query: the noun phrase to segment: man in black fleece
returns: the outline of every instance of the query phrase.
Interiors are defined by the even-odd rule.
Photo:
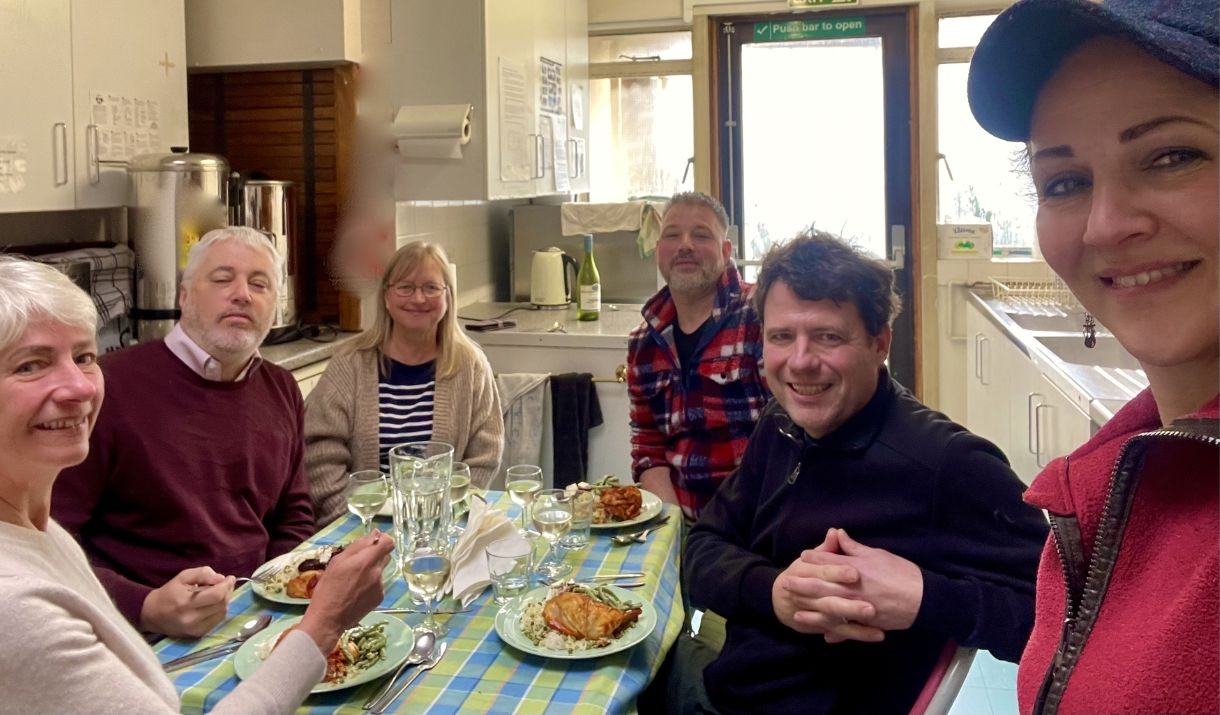
[[[899,303],[890,268],[827,234],[812,231],[771,251],[764,260],[754,300],[763,325],[765,370],[776,401],[767,408],[750,440],[738,472],[720,489],[688,536],[685,566],[692,602],[726,617],[727,638],[718,656],[685,637],[678,645],[669,711],[700,713],[858,713],[872,715],[907,714],[947,642],[984,649],[1010,662],[1019,659],[1032,624],[1035,571],[1048,528],[1040,512],[1022,502],[1023,487],[998,448],[920,403],[889,376],[884,364]]]

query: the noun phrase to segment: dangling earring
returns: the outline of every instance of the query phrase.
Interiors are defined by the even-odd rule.
[[[1096,322],[1091,313],[1086,312],[1082,326],[1083,330],[1084,343],[1085,347],[1091,349],[1095,347],[1096,343]]]

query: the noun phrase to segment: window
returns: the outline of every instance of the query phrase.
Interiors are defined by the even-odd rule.
[[[598,158],[590,166],[590,197],[592,201],[618,201],[646,197],[667,198],[677,191],[693,189],[693,157],[694,151],[691,43],[690,32],[664,32],[627,35],[590,36],[590,156]]]
[[[1024,162],[1025,148],[1022,143],[1002,141],[985,132],[975,121],[969,108],[966,89],[969,64],[975,46],[996,15],[940,18],[938,28],[938,142],[941,161],[938,174],[938,223],[991,223],[995,248],[1030,248],[1034,245],[1036,202]]]

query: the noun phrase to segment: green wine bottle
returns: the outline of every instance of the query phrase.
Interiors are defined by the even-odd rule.
[[[581,321],[593,321],[599,319],[601,304],[601,289],[599,273],[595,263],[593,252],[593,236],[589,234],[584,234],[584,257],[577,278],[578,291],[577,312],[577,319]]]

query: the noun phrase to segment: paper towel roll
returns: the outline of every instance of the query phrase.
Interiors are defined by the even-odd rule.
[[[472,104],[451,104],[447,105],[426,105],[404,106],[398,109],[393,124],[393,134],[397,137],[398,153],[408,158],[447,159],[460,159],[462,155],[461,147],[470,141]]]

